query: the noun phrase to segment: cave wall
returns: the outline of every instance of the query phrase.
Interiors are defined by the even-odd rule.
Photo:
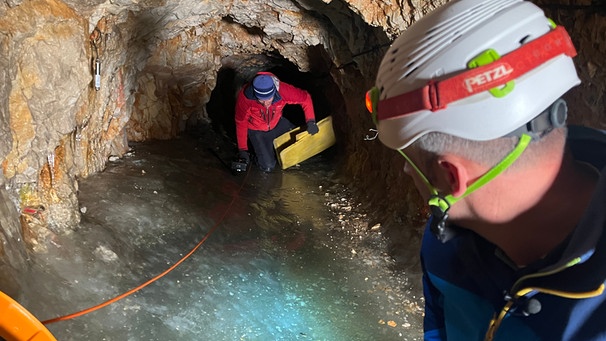
[[[288,64],[325,86],[326,98],[339,98],[329,104],[334,119],[343,166],[338,173],[355,184],[361,202],[383,222],[420,225],[424,214],[409,180],[402,173],[403,159],[376,141],[365,141],[372,123],[364,105],[365,91],[373,85],[377,67],[390,41],[409,25],[447,0],[394,2],[385,0],[226,0],[222,1],[166,0],[7,0],[0,3],[0,145],[2,198],[8,198],[16,210],[4,212],[8,220],[20,223],[11,227],[3,222],[0,231],[0,253],[16,244],[28,249],[43,252],[45,243],[56,233],[69,233],[77,228],[80,217],[77,197],[78,179],[102,170],[110,156],[122,156],[128,149],[128,142],[173,138],[190,127],[216,120],[207,107],[217,83],[219,71],[230,69],[235,83],[244,83],[257,71]],[[558,7],[558,0],[543,2],[554,19],[568,27],[580,51],[577,61],[584,84],[571,93],[571,121],[604,128],[604,53],[606,48],[604,11],[583,7]],[[99,90],[94,87],[94,66],[97,59],[101,62]],[[407,229],[393,229],[394,233],[414,233]]]
[[[571,109],[569,123],[586,125],[600,129],[606,130],[606,23],[606,2],[586,0],[588,1],[541,0],[536,3],[543,7],[547,15],[557,23],[564,26],[571,36],[578,53],[575,59],[577,70],[582,81],[581,85],[574,88],[567,94],[566,98]]]
[[[0,115],[2,123],[0,149],[3,176],[6,181],[5,188],[19,210],[41,211],[42,206],[55,217],[51,228],[60,230],[77,223],[79,216],[73,206],[75,200],[75,182],[64,180],[71,177],[69,160],[72,156],[65,149],[72,140],[68,137],[77,124],[77,119],[88,101],[86,87],[90,76],[78,69],[87,64],[86,49],[79,41],[85,31],[85,23],[75,11],[64,4],[55,2],[32,2],[30,6],[17,6],[11,10],[6,10],[6,4],[0,5],[0,32],[2,87],[0,91]],[[46,235],[46,223],[40,224],[39,215],[23,217],[24,225],[31,223],[30,233]]]
[[[80,217],[77,197],[78,179],[102,170],[110,156],[122,156],[128,149],[128,141],[173,138],[190,126],[210,121],[206,107],[216,83],[217,72],[227,63],[231,63],[240,79],[245,80],[269,65],[256,56],[276,55],[296,66],[300,72],[314,72],[330,78],[331,89],[340,99],[336,115],[343,135],[357,129],[347,111],[361,111],[357,107],[363,98],[362,90],[371,84],[381,52],[365,53],[378,45],[386,45],[399,24],[409,23],[428,9],[424,6],[406,5],[406,10],[390,2],[357,2],[308,0],[294,1],[174,1],[152,0],[133,1],[73,0],[9,0],[0,2],[0,96],[0,159],[2,163],[1,188],[17,210],[5,213],[10,220],[20,222],[21,231],[10,231],[3,224],[0,244],[8,247],[10,240],[19,240],[29,250],[44,251],[45,244],[55,233],[69,233],[77,228]],[[100,63],[100,88],[95,90],[94,73],[97,59]],[[350,144],[344,135],[342,146]]]

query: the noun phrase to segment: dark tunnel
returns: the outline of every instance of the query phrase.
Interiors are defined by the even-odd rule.
[[[206,106],[211,126],[215,133],[225,136],[235,143],[236,139],[234,122],[236,97],[242,86],[251,81],[255,74],[260,71],[272,72],[282,81],[308,91],[312,98],[317,122],[336,113],[344,114],[345,110],[345,101],[338,87],[330,76],[330,62],[323,57],[323,48],[310,48],[310,70],[302,73],[296,65],[279,54],[263,55],[239,55],[227,57],[222,60],[222,66],[217,75],[216,85]],[[297,126],[305,125],[303,111],[299,105],[286,105],[283,116]],[[334,127],[335,134],[340,134],[338,127]]]

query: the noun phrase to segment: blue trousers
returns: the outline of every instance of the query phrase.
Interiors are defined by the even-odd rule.
[[[248,136],[257,158],[257,164],[262,170],[269,171],[273,170],[275,168],[277,160],[273,144],[273,140],[279,136],[289,131],[295,127],[288,119],[281,117],[277,125],[272,130],[266,131],[253,130],[249,129],[248,132]]]

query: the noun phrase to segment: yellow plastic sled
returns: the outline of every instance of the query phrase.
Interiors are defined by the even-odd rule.
[[[48,330],[41,322],[22,306],[7,295],[0,291],[0,337],[8,341],[56,341],[55,337]]]
[[[319,129],[318,133],[311,135],[306,131],[305,127],[298,127],[274,139],[273,143],[280,164],[282,169],[286,169],[307,159],[325,150],[335,144],[336,141],[332,124],[332,117],[328,116],[317,123]]]

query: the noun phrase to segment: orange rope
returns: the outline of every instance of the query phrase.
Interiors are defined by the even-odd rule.
[[[168,269],[144,283],[122,294],[95,306],[67,315],[43,321],[41,323],[45,325],[61,321],[72,319],[100,309],[110,304],[118,301],[136,292],[154,282],[167,274],[173,270],[179,265],[193,254],[210,236],[218,227],[220,223],[224,220],[234,203],[238,195],[244,186],[249,172],[246,172],[246,175],[241,184],[237,192],[235,192],[231,200],[223,214],[220,218],[206,234],[201,240],[191,251],[170,267]]]

